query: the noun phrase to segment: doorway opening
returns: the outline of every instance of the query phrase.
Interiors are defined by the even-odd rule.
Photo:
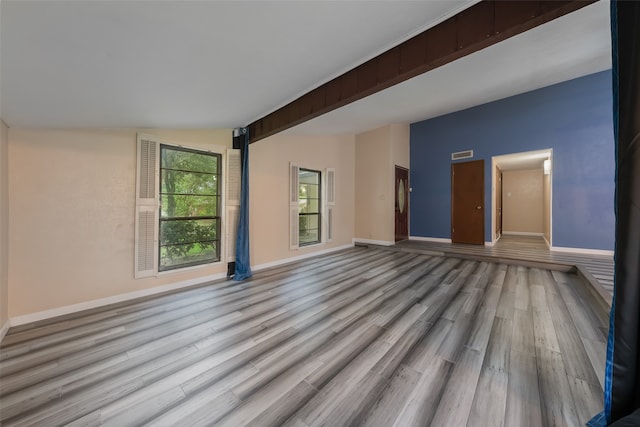
[[[545,149],[533,151],[516,153],[492,157],[492,207],[491,211],[492,245],[504,236],[541,237],[548,247],[552,247],[552,196],[553,156],[552,149]]]

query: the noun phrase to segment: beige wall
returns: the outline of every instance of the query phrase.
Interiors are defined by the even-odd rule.
[[[5,316],[13,317],[119,295],[226,272],[226,265],[206,266],[187,271],[163,273],[155,278],[133,279],[136,142],[136,130],[42,130],[8,129],[9,192],[2,191],[2,206],[7,206],[11,234],[0,249],[8,248],[8,299],[3,297],[3,303],[10,302]],[[250,217],[252,266],[268,263],[350,244],[355,234],[355,199],[360,200],[363,220],[371,222],[371,239],[393,240],[393,164],[409,167],[409,125],[391,125],[360,138],[362,158],[356,160],[356,136],[312,136],[278,135],[251,145],[250,157],[251,197]],[[289,180],[289,162],[313,169],[336,168],[336,204],[334,212],[334,241],[290,251],[288,198]],[[231,130],[154,130],[144,129],[144,133],[155,135],[164,140],[198,148],[231,145]],[[357,197],[354,165],[360,164],[365,193],[373,191],[379,196],[371,200]],[[369,209],[369,204],[377,206],[378,212]],[[385,223],[384,229],[376,225]]]
[[[306,136],[280,134],[250,145],[250,213],[251,261],[252,265],[258,265],[350,244],[354,235],[354,196],[355,190],[353,165],[355,152],[353,136]],[[334,237],[332,242],[303,247],[291,251],[289,244],[289,166],[291,161],[300,167],[323,171],[327,168],[335,168],[336,196],[336,204],[334,210]]]
[[[394,211],[395,196],[394,189],[394,171],[395,165],[409,168],[409,124],[392,124],[370,131],[355,136],[355,185],[356,189],[355,202],[355,238],[388,242],[393,242],[395,238]]]
[[[551,243],[551,179],[551,175],[543,175],[543,233],[545,238],[550,245]]]
[[[8,274],[9,238],[8,234],[9,230],[9,222],[8,170],[8,129],[5,123],[0,120],[0,329],[9,318],[8,303]]]
[[[392,169],[395,174],[393,167],[396,165],[409,169],[410,165],[410,128],[409,124],[390,124],[391,153]],[[392,188],[394,185],[392,181]],[[393,175],[394,179],[395,175]]]
[[[542,169],[530,170],[503,171],[503,233],[513,232],[528,233],[543,233],[543,173]]]
[[[136,130],[31,130],[9,129],[9,218],[11,232],[9,238],[9,316],[16,316],[145,289],[213,274],[226,272],[226,265],[210,266],[137,280],[133,278],[136,147]],[[143,130],[167,141],[200,148],[231,145],[231,130]]]

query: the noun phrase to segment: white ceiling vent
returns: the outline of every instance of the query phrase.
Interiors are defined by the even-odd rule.
[[[452,153],[451,156],[451,160],[459,160],[463,159],[472,158],[473,156],[473,150],[465,150],[467,151],[463,151]]]

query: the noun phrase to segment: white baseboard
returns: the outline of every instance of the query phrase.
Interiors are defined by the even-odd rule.
[[[117,295],[70,305],[42,311],[14,317],[10,318],[0,329],[0,341],[9,328],[9,326],[13,327],[48,319],[81,311],[144,297],[204,284],[211,281],[225,279],[226,273],[217,273],[219,274],[210,275],[142,290]],[[303,259],[349,248],[354,246],[350,244],[328,249],[309,253],[268,263],[252,266],[252,270],[257,271],[271,267]]]
[[[386,246],[391,246],[395,244],[395,243],[396,242],[392,241],[374,240],[361,238],[353,238],[352,241],[354,245],[357,243],[371,244],[375,245]]]
[[[503,235],[525,236],[545,237],[543,233],[526,232],[508,231],[503,231],[502,234]]]
[[[9,319],[8,318],[0,328],[0,344],[8,331],[11,325],[11,320]]]
[[[550,248],[552,247],[551,243],[547,240],[546,235],[545,237],[543,233],[543,236],[542,236],[548,247]]]
[[[564,247],[550,246],[550,251],[565,252],[570,252],[580,254],[590,255],[607,256],[614,257],[614,251],[610,250],[588,249],[580,248]]]
[[[441,238],[428,237],[416,236],[410,236],[408,240],[424,241],[442,243],[451,243],[451,239]]]
[[[486,246],[491,247],[495,245],[495,241],[485,241],[484,244]]]
[[[146,289],[88,301],[56,308],[33,313],[10,318],[9,320],[11,327],[35,322],[90,309],[144,297],[193,286],[203,284],[207,282],[226,278],[226,273],[220,273],[211,275]]]
[[[334,252],[345,249],[351,248],[353,247],[352,243],[340,246],[331,248],[319,251],[311,252],[293,257],[283,259],[261,264],[257,265],[251,267],[253,271],[258,271],[269,268],[277,266],[312,257],[329,253]]]

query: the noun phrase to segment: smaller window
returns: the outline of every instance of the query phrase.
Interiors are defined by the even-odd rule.
[[[299,245],[301,246],[320,243],[321,233],[321,207],[320,203],[321,187],[321,172],[307,169],[299,169],[299,189],[298,193],[299,219]]]

